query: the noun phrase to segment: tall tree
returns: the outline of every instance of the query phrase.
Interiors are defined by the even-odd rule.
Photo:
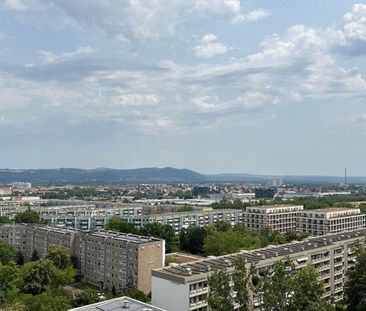
[[[48,253],[46,257],[46,259],[50,259],[57,268],[62,270],[72,266],[72,264],[69,252],[66,248],[60,247],[51,247],[48,251]]]
[[[215,311],[233,311],[234,309],[233,300],[231,294],[232,293],[230,285],[230,276],[226,269],[220,269],[213,272],[208,278],[209,291],[208,298],[208,303],[210,310]]]
[[[48,286],[52,285],[55,280],[57,273],[57,269],[51,260],[45,259],[47,260],[41,260],[30,262],[21,267],[21,275],[23,284],[21,288],[24,293],[28,293],[34,295],[40,294],[45,291]]]
[[[167,253],[175,251],[178,249],[177,242],[177,237],[176,237],[174,229],[169,225],[156,223],[150,223],[152,224],[148,224],[141,228],[140,233],[143,235],[164,239],[166,244],[166,251]]]
[[[240,306],[237,310],[240,311],[248,311],[249,309],[249,304],[248,306],[249,301],[248,284],[248,279],[247,270],[245,264],[245,260],[241,257],[240,257],[235,261],[234,266],[235,264],[235,270],[232,275],[232,279],[233,283],[234,283],[233,288],[236,293],[236,300]]]
[[[322,283],[318,280],[319,274],[313,265],[308,265],[308,266],[294,273],[293,278],[294,283],[294,287],[293,291],[294,293],[292,310],[312,310],[314,311],[323,309],[322,305],[324,304],[322,299],[322,295],[324,292],[324,287]]]
[[[294,284],[292,276],[287,269],[288,265],[287,261],[279,261],[274,264],[272,268],[268,269],[260,280],[256,288],[256,294],[262,298],[263,303],[260,310],[267,311],[279,311],[288,310],[288,306],[292,303]]]
[[[207,232],[205,228],[195,226],[191,226],[187,229],[182,229],[179,235],[180,244],[180,248],[181,250],[189,252],[193,254],[202,254],[203,252],[203,247],[205,239],[206,235],[207,237]]]
[[[4,242],[0,241],[0,264],[6,265],[10,263],[11,262],[16,262],[17,258],[17,252],[14,246],[6,242]]]
[[[6,265],[1,265],[0,263],[0,308],[3,303],[13,299],[17,294],[18,293],[19,279],[19,268],[13,263]]]
[[[348,273],[348,280],[346,284],[345,292],[347,299],[347,304],[348,310],[352,310],[359,311],[366,310],[366,252],[361,250],[358,256],[357,262],[353,270]]]
[[[15,223],[33,223],[38,224],[43,223],[43,221],[41,217],[37,212],[33,211],[29,208],[27,210],[21,213],[16,214],[15,219]]]
[[[117,216],[113,216],[109,221],[106,227],[107,230],[111,230],[120,232],[125,233],[129,233],[138,234],[139,232],[138,228],[133,224],[129,223]]]

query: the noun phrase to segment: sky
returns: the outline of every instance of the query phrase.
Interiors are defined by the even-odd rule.
[[[0,168],[109,167],[113,168],[162,167],[168,166],[191,169],[204,173],[225,173],[342,175],[346,166],[351,176],[366,175],[366,2],[344,0],[79,0],[0,0]]]

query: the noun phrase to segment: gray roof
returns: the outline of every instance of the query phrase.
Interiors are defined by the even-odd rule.
[[[172,264],[168,267],[155,270],[160,272],[183,277],[205,273],[209,271],[231,266],[240,256],[248,263],[256,263],[268,259],[276,257],[288,256],[305,251],[307,251],[326,246],[334,245],[335,242],[347,240],[360,237],[365,237],[366,233],[366,229],[361,229],[359,230],[346,232],[342,233],[311,237],[303,241],[296,241],[281,245],[273,246],[269,246],[265,248],[248,251],[244,250],[239,253],[215,257],[216,256],[210,256],[206,259],[196,261],[196,262],[184,264]]]
[[[101,302],[80,307],[68,310],[71,311],[124,311],[122,310],[131,311],[166,311],[164,310],[153,306],[128,297],[120,297],[118,298],[112,299]]]

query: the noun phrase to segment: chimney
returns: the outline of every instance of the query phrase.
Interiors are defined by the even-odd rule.
[[[123,305],[123,309],[129,309],[129,301],[128,300],[124,300]]]

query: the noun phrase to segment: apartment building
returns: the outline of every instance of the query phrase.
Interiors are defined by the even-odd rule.
[[[361,213],[361,210],[357,208],[324,208],[326,209],[306,210],[301,211],[299,219],[299,231],[306,231],[313,235],[321,235],[331,233],[335,233],[355,230],[360,229],[366,227],[366,214]]]
[[[79,234],[76,239],[76,255],[79,259],[81,275],[86,282],[100,286],[102,288],[112,289],[113,287],[118,291],[123,289],[129,284],[134,284],[137,288],[146,293],[150,292],[151,286],[151,270],[160,267],[164,267],[165,245],[165,241],[155,238],[136,235],[119,233],[101,230],[91,233]]]
[[[60,227],[66,227],[84,230],[95,230],[104,228],[112,216],[129,217],[137,216],[142,214],[142,207],[131,206],[121,207],[113,207],[107,206],[103,207],[85,206],[60,206],[58,207],[51,207],[43,208],[39,207],[34,209],[46,220],[51,224]]]
[[[303,206],[277,205],[272,206],[259,206],[247,207],[246,211],[244,214],[244,225],[249,229],[258,230],[262,230],[265,228],[269,228],[278,231],[282,233],[293,230],[297,230],[298,223],[300,215],[303,210]]]
[[[366,229],[310,238],[301,242],[294,242],[279,246],[272,246],[251,251],[243,251],[239,253],[217,257],[213,257],[186,264],[172,264],[168,267],[152,270],[152,303],[160,308],[178,311],[209,311],[207,300],[209,291],[207,279],[209,274],[218,269],[226,268],[229,273],[234,271],[234,263],[237,258],[241,257],[245,260],[248,271],[252,264],[256,266],[259,277],[265,271],[271,268],[276,261],[289,258],[291,264],[289,270],[301,269],[308,264],[313,264],[320,273],[319,279],[324,282],[325,292],[323,297],[328,301],[337,302],[343,298],[344,284],[347,270],[352,268],[356,261],[356,248],[365,246]],[[257,311],[261,306],[261,299],[250,292],[250,310]],[[235,301],[235,291],[232,294],[236,310],[239,306]]]
[[[186,229],[190,226],[197,226],[202,227],[220,221],[228,222],[232,225],[239,224],[243,222],[245,210],[226,209],[228,210],[221,209],[219,210],[200,211],[192,212],[185,212],[169,213],[159,214],[143,215],[128,217],[121,217],[126,221],[133,224],[138,227],[142,227],[150,223],[159,223],[164,224],[171,225],[177,233],[182,229]]]
[[[115,311],[119,310],[142,311],[168,311],[156,307],[150,304],[144,303],[129,297],[124,296],[100,302],[80,307],[72,309],[69,309],[69,311]]]
[[[110,290],[114,288],[117,292],[121,290],[129,284],[132,284],[142,291],[146,293],[150,292],[151,286],[151,270],[164,267],[165,251],[165,241],[160,239],[128,234],[119,233],[103,230],[92,232],[79,231],[67,228],[63,228],[44,226],[37,226],[21,224],[8,224],[4,225],[0,225],[0,239],[14,245],[18,250],[22,252],[26,260],[29,260],[36,249],[39,258],[45,258],[50,247],[55,246],[59,246],[67,248],[71,254],[77,257],[80,271],[84,281]]]

